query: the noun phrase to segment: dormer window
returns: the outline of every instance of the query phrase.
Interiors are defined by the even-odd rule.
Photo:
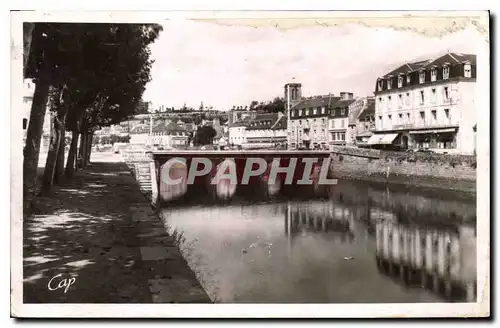
[[[450,71],[450,67],[448,66],[444,66],[443,69],[443,79],[448,79],[449,77]]]
[[[431,81],[436,81],[437,77],[437,69],[433,68],[431,71]]]
[[[387,84],[387,88],[389,91],[392,87],[392,79],[388,79]]]
[[[404,77],[400,76],[398,78],[398,88],[401,88],[403,85],[403,78]]]
[[[382,90],[383,80],[379,79],[378,82],[378,91],[381,91]]]
[[[409,84],[410,84],[411,80],[411,76],[409,73],[406,77],[406,83]]]
[[[419,74],[419,83],[421,84],[425,82],[425,71],[421,71]]]
[[[466,77],[470,78],[471,76],[471,65],[469,63],[465,63],[467,64],[464,64],[464,77]]]

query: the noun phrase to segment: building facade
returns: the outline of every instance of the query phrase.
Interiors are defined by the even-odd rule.
[[[355,101],[353,93],[345,92],[341,92],[340,97],[332,106],[329,117],[328,124],[328,141],[329,145],[337,145],[346,146],[350,138],[349,134],[350,130],[348,128],[349,106]]]
[[[374,130],[375,130],[375,97],[362,97],[357,99],[349,105],[348,112],[348,128],[346,140],[347,145],[350,146],[365,147]]]
[[[285,97],[288,109],[287,132],[287,143],[289,149],[328,149],[328,123],[329,109],[339,98],[332,95],[303,98],[301,96],[302,92],[300,83],[285,84]]]
[[[476,114],[477,110],[475,106],[476,56],[470,54],[448,53],[438,58],[406,64],[378,79],[376,83],[375,96],[375,133],[368,142],[372,147],[393,147],[405,149],[430,149],[437,152],[468,154],[475,154],[475,136]]]

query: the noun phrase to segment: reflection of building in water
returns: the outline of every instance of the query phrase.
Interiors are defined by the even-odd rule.
[[[291,237],[302,233],[313,232],[324,232],[338,236],[342,242],[352,242],[354,238],[352,230],[352,215],[348,209],[330,202],[310,202],[306,203],[288,203],[285,218],[285,234]]]
[[[475,246],[470,244],[464,237],[466,228],[462,228],[458,231],[450,231],[430,229],[422,229],[412,226],[405,226],[390,222],[378,222],[376,226],[376,256],[379,269],[386,274],[394,276],[399,276],[406,285],[418,285],[428,288],[450,300],[459,300],[471,302],[475,302],[476,298],[475,251]]]

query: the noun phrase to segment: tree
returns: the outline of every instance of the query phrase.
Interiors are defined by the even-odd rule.
[[[194,145],[206,145],[214,143],[213,142],[213,138],[217,135],[216,131],[213,127],[209,126],[203,126],[199,128],[198,128],[196,132],[196,134],[194,138]]]
[[[254,101],[251,102],[250,105],[249,109],[252,110],[254,110],[259,104],[259,102],[254,100]]]
[[[23,195],[26,196],[32,193],[36,185],[37,172],[41,138],[49,93],[49,86],[57,82],[59,75],[57,66],[58,58],[58,36],[54,24],[42,23],[36,23],[32,26],[28,24],[23,24],[23,49],[29,49],[29,53],[26,54],[24,71],[24,78],[33,78],[35,87],[27,132],[26,143],[24,150],[23,173]],[[31,28],[31,34],[28,32]]]
[[[67,171],[73,169],[78,133],[82,136],[80,146],[80,152],[87,162],[90,154],[93,131],[100,128],[126,120],[136,113],[144,111],[150,105],[141,101],[142,95],[145,89],[145,85],[150,79],[151,60],[148,45],[155,40],[161,30],[161,26],[144,24],[76,24],[36,23],[33,32],[32,44],[26,72],[26,76],[37,78],[35,93],[31,115],[33,128],[28,127],[28,142],[25,151],[25,172],[30,173],[38,156],[42,120],[36,118],[45,114],[45,105],[47,101],[49,85],[51,86],[51,99],[60,99],[63,89],[67,99],[58,105],[57,101],[52,101],[53,106],[52,110],[56,113],[53,124],[56,129],[52,138],[51,146],[43,181],[48,188],[52,183],[54,160],[61,157],[64,162],[64,152],[58,151],[61,146],[60,140],[64,140],[65,123],[73,133],[72,144],[68,158]]]

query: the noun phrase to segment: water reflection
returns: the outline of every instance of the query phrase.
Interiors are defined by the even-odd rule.
[[[476,266],[469,265],[475,261],[475,248],[469,246],[475,243],[475,233],[471,227],[462,226],[457,230],[446,230],[432,229],[413,226],[407,226],[391,222],[377,222],[376,227],[376,258],[379,271],[386,275],[399,278],[399,282],[407,286],[422,287],[428,289],[450,301],[459,301],[476,302]]]
[[[401,190],[390,190],[369,185],[343,182],[336,190],[329,190],[328,197],[319,199],[299,190],[294,191],[301,197],[277,198],[271,202],[246,201],[244,197],[225,204],[215,203],[182,204],[164,209],[162,215],[168,229],[182,232],[187,241],[181,246],[184,256],[213,300],[223,302],[326,302],[337,303],[471,301],[475,300],[475,230],[464,224],[475,218],[473,200],[468,201]]]

